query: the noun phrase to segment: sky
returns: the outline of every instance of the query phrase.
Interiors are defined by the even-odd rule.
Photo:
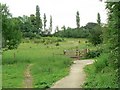
[[[6,3],[9,8],[10,12],[14,17],[26,15],[35,14],[36,9],[36,5],[39,5],[40,9],[41,18],[43,19],[44,12],[46,14],[47,20],[47,29],[49,26],[50,15],[52,15],[53,21],[53,28],[54,30],[57,25],[60,29],[64,24],[67,27],[75,28],[76,26],[76,12],[79,11],[80,15],[80,26],[84,26],[89,22],[97,22],[97,13],[99,12],[101,17],[101,21],[102,23],[106,23],[107,21],[107,13],[105,9],[105,4],[104,2],[100,2],[100,0],[0,0],[0,2],[5,4]]]

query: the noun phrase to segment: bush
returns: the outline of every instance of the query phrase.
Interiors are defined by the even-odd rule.
[[[8,48],[9,49],[16,49],[18,46],[20,42],[16,40],[12,39],[14,40],[11,40],[7,42]]]
[[[105,53],[101,54],[102,55],[98,58],[97,59],[97,60],[94,65],[95,65],[96,69],[97,72],[101,71],[104,67],[108,66],[108,61],[107,63],[108,59],[108,54]]]
[[[56,42],[56,46],[59,46],[61,44],[57,43]]]
[[[101,53],[101,51],[99,50],[92,50],[94,51],[90,51],[86,54],[85,58],[92,58],[99,57],[99,56]]]
[[[60,42],[64,41],[64,39],[60,38],[59,38],[55,41]]]
[[[31,39],[35,37],[36,35],[34,33],[30,32],[25,32],[24,35],[24,37]]]
[[[98,26],[100,25],[95,25],[97,26],[93,27],[93,29],[91,30],[89,35],[88,38],[91,43],[96,46],[97,45],[101,44],[102,42],[102,36],[101,38],[102,32],[102,27]]]

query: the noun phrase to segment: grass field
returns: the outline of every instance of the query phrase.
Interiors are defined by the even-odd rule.
[[[23,43],[20,44],[18,48],[19,49],[12,50],[8,50],[3,52],[3,60],[2,64],[3,72],[2,76],[3,78],[2,82],[3,84],[3,88],[9,88],[24,87],[23,82],[24,84],[24,74],[25,70],[29,64],[32,64],[31,70],[31,74],[33,79],[33,87],[36,88],[48,88],[55,82],[65,76],[68,75],[69,71],[69,68],[72,63],[72,59],[68,57],[63,55],[63,50],[68,49],[74,49],[77,47],[80,49],[84,49],[88,47],[92,48],[92,46],[88,45],[85,43],[86,39],[69,39],[66,38],[62,41],[60,41],[60,39],[55,37],[53,38],[48,37],[37,40],[23,40]],[[80,43],[78,43],[79,41],[80,40]],[[59,43],[58,44],[58,45],[55,44]]]

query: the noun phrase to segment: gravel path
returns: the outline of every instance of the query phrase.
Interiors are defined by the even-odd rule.
[[[87,64],[91,64],[95,61],[93,60],[75,60],[73,65],[72,65],[70,70],[70,74],[64,78],[56,82],[51,88],[81,88],[81,86],[84,82],[85,80],[85,76],[86,76],[83,70],[84,66],[89,65]]]

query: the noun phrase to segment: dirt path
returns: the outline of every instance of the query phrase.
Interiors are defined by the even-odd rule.
[[[84,82],[85,78],[85,74],[83,70],[84,66],[89,65],[87,64],[91,64],[95,61],[91,60],[75,60],[73,65],[71,67],[70,74],[64,78],[60,80],[53,85],[54,86],[50,88],[81,88],[81,86]]]
[[[25,77],[24,82],[24,88],[32,88],[32,80],[33,82],[32,77],[30,73],[30,69],[32,65],[33,64],[29,64],[26,69],[24,73],[24,79]]]

